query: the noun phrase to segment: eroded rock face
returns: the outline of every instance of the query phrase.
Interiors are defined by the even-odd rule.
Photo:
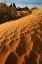
[[[5,62],[5,64],[16,64],[18,59],[14,54],[12,51],[7,58]]]

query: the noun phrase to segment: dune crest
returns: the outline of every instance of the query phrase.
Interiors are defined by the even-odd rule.
[[[29,15],[23,18],[13,21],[7,22],[5,23],[0,25],[0,64],[42,64],[42,21],[40,16],[37,16],[32,14],[30,15]]]

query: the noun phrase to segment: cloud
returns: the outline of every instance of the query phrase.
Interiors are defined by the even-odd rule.
[[[29,8],[35,7],[39,7],[39,5],[28,5]],[[18,4],[17,7],[21,7],[22,8],[26,6],[27,5],[24,5]]]
[[[7,1],[8,2],[42,2],[42,0],[0,0],[3,2]]]
[[[35,7],[39,7],[39,5],[28,5],[29,8]]]
[[[38,3],[38,4],[34,2],[33,4],[33,2],[28,4],[27,5],[29,8],[36,7],[38,7],[42,5],[41,3]],[[16,3],[17,7],[25,7],[26,5],[26,2],[25,4],[21,3],[22,4],[18,3],[20,4],[17,3],[17,5]]]
[[[0,1],[4,2],[9,5],[11,3],[16,3],[16,6],[22,6],[20,7],[25,6],[26,6],[26,4],[29,6],[35,6],[33,5],[39,6],[37,5],[42,5],[42,0],[0,0]]]
[[[1,3],[3,1],[1,0],[0,0]]]

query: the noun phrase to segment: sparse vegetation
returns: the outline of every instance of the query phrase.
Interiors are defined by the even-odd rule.
[[[14,18],[15,16],[16,18],[17,12],[17,11],[15,7],[12,7],[8,6],[4,3],[0,3],[0,23],[2,23],[6,21]]]
[[[42,16],[42,6],[39,8],[35,9],[32,13],[35,15]]]

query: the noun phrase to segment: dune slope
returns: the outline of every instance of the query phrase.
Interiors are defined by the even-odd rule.
[[[8,22],[0,25],[0,64],[42,64],[42,22],[41,17],[31,14],[31,15],[25,17],[17,20]]]

